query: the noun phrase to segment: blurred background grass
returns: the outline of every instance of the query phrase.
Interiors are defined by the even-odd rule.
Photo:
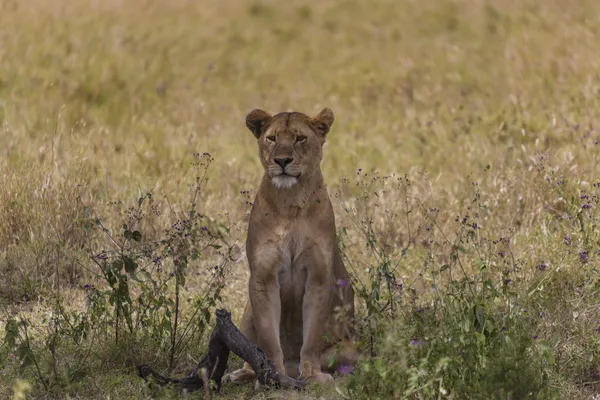
[[[549,175],[569,181],[571,196],[579,196],[600,176],[598,126],[600,103],[600,3],[593,0],[441,0],[433,2],[410,0],[303,0],[284,4],[276,1],[190,0],[126,1],[0,0],[0,272],[0,305],[11,311],[33,308],[32,303],[51,288],[57,273],[71,284],[64,292],[78,303],[85,274],[75,262],[85,239],[77,226],[85,203],[94,215],[110,215],[113,201],[133,202],[145,191],[153,189],[165,212],[156,218],[156,224],[169,224],[172,207],[188,200],[187,182],[193,176],[192,153],[208,152],[215,158],[201,202],[202,213],[242,218],[247,209],[241,190],[254,193],[262,173],[255,141],[242,122],[246,113],[257,106],[271,112],[295,110],[315,115],[323,106],[333,108],[337,118],[327,143],[322,168],[332,193],[342,189],[342,178],[354,177],[358,168],[428,178],[415,187],[415,197],[446,208],[438,223],[449,224],[467,208],[474,182],[487,170],[482,186],[489,211],[481,216],[480,225],[498,232],[511,232],[513,250],[524,255],[524,280],[540,262],[564,266],[567,279],[578,272],[577,254],[587,249],[593,257],[596,247],[577,248],[568,263],[559,244],[574,228],[548,218],[568,211],[569,198],[547,188],[538,174],[542,160]],[[239,262],[231,272],[224,303],[238,318],[245,300],[246,265]],[[391,246],[398,252],[412,239],[396,224],[386,221]],[[360,265],[369,258],[349,239],[349,251]],[[407,278],[419,274],[415,264],[405,263],[400,274]],[[336,204],[338,228],[353,225]],[[386,199],[392,208],[404,200],[393,195]],[[589,304],[589,325],[600,313]],[[203,284],[202,274],[187,289]],[[351,190],[343,199],[352,205]]]

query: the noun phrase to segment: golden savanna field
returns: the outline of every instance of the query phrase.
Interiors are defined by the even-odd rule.
[[[356,290],[357,338],[363,354],[353,373],[325,386],[310,385],[303,393],[255,392],[252,385],[237,387],[225,384],[213,398],[437,399],[472,399],[600,399],[600,69],[600,2],[592,0],[374,0],[301,0],[289,3],[270,0],[79,0],[0,0],[0,398],[81,399],[184,398],[177,391],[148,385],[136,376],[135,364],[148,363],[166,375],[184,376],[204,352],[217,307],[229,309],[238,324],[247,298],[248,269],[244,251],[248,212],[262,174],[256,140],[244,125],[245,114],[257,107],[273,113],[295,110],[315,116],[324,106],[332,109],[337,117],[328,136],[321,165],[335,211],[340,244]],[[193,392],[188,398],[210,398],[206,392]],[[240,366],[240,359],[231,357],[230,369]]]

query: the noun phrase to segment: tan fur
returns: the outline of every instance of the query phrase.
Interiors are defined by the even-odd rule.
[[[349,339],[354,313],[353,290],[338,250],[333,210],[321,173],[322,147],[334,119],[332,110],[325,109],[313,119],[302,113],[282,113],[272,116],[261,110],[255,110],[248,114],[245,122],[257,139],[260,159],[265,171],[251,212],[246,247],[250,270],[249,299],[242,318],[241,331],[266,352],[276,365],[278,372],[294,377],[324,381],[332,379],[328,373],[339,363],[355,364],[356,350]],[[256,378],[250,367],[246,364],[243,369],[233,372],[229,378],[236,383]]]

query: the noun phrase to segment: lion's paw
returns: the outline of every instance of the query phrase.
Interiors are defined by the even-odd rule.
[[[245,368],[241,368],[226,375],[223,379],[224,383],[230,382],[236,384],[242,384],[250,382],[256,378],[256,374],[251,370]]]

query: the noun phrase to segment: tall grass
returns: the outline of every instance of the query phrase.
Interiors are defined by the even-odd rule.
[[[160,396],[140,383],[129,368],[134,362],[150,361],[171,372],[184,372],[202,352],[203,329],[192,334],[184,328],[202,312],[206,328],[215,303],[230,309],[239,321],[246,298],[247,269],[243,256],[246,215],[262,173],[254,139],[242,124],[245,113],[257,106],[273,112],[291,109],[316,114],[324,105],[333,109],[337,117],[326,146],[322,167],[335,208],[341,246],[356,286],[362,359],[351,376],[338,381],[337,388],[312,388],[305,396],[361,398],[595,398],[600,392],[599,261],[600,135],[597,130],[600,88],[600,3],[590,0],[516,1],[442,0],[430,3],[407,0],[305,0],[284,5],[274,1],[28,1],[0,0],[0,280],[0,327],[6,334],[0,353],[0,398],[31,388],[34,397],[126,398]],[[158,300],[156,288],[165,296],[153,315],[144,314],[144,300]],[[205,151],[214,158],[206,175],[198,171]],[[249,396],[252,390],[225,388],[225,396]],[[162,270],[152,267],[157,256],[165,256]],[[148,271],[148,277],[137,276],[138,267]]]

